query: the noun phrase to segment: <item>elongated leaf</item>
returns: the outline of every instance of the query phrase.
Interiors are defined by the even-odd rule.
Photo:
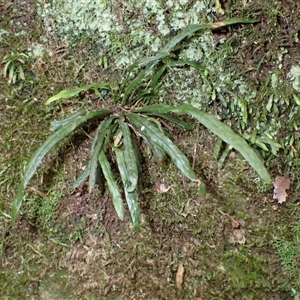
[[[160,122],[155,118],[148,116],[145,118],[149,121],[151,122],[149,123],[155,123],[152,125],[156,126],[157,129],[164,135],[166,134]]]
[[[160,161],[158,162],[163,162],[166,158],[167,154],[160,146],[155,143],[152,143],[144,134],[143,137],[144,142],[148,148],[151,152],[150,156],[151,155],[155,154],[153,155]]]
[[[200,196],[205,197],[206,197],[207,191],[206,190],[206,186],[202,181],[199,188],[199,192]]]
[[[124,86],[125,91],[124,96],[124,104],[128,104],[127,102],[130,93],[131,93],[137,89],[141,85],[144,78],[148,73],[154,66],[156,64],[152,63],[149,63],[133,80],[125,87]]]
[[[163,104],[154,104],[152,105],[147,105],[133,110],[133,112],[145,113],[160,114],[165,114],[172,111],[174,108],[174,106]]]
[[[134,228],[135,231],[138,232],[140,231],[140,211],[138,203],[137,198],[134,192],[128,192],[125,187],[126,187],[127,183],[129,180],[129,176],[127,167],[124,155],[124,152],[119,149],[115,147],[113,147],[113,149],[116,155],[116,159],[118,167],[124,187],[125,196],[130,213]]]
[[[153,77],[150,83],[150,87],[153,89],[154,89],[158,86],[158,82],[162,76],[165,71],[167,67],[167,65],[165,64],[162,66],[161,66]]]
[[[89,160],[87,165],[85,169],[79,176],[76,181],[73,185],[73,188],[76,188],[88,178],[91,174],[92,177],[91,173],[94,174],[94,178],[93,180],[91,179],[92,183],[93,181],[95,186],[96,178],[97,166],[97,162],[95,165],[96,165],[96,169],[91,172],[91,160]],[[106,125],[103,121],[98,127],[96,131],[96,133],[91,146],[90,152],[91,154],[96,153],[99,153],[100,150],[97,152],[97,150],[94,152],[96,146],[99,141],[98,137],[100,132],[108,127]],[[110,117],[111,121],[110,119],[108,122],[112,122],[115,117]],[[109,128],[112,128],[113,124],[112,126]]]
[[[3,76],[6,77],[7,77],[8,73],[8,69],[9,65],[13,62],[12,61],[8,61],[5,65],[3,69]]]
[[[203,125],[219,137],[224,141],[240,152],[242,156],[243,156],[259,175],[262,179],[269,183],[271,182],[271,178],[262,161],[248,144],[244,138],[233,132],[231,128],[221,122],[215,117],[196,108],[191,105],[187,104],[183,104],[176,107],[168,105],[158,104],[146,106],[133,111],[138,112],[153,112],[164,113],[173,112],[177,114],[189,114],[199,121]]]
[[[129,185],[125,187],[126,191],[130,192],[134,191],[137,185],[138,179],[138,168],[137,155],[136,155],[132,140],[131,133],[129,127],[126,123],[121,120],[120,121],[120,125],[121,129],[123,132],[123,138],[125,153],[126,161],[125,161],[128,172],[129,178]]]
[[[213,156],[215,159],[218,159],[221,149],[223,141],[219,136],[218,138],[215,145],[214,149]]]
[[[241,153],[241,154],[256,171],[262,179],[268,183],[271,183],[271,178],[263,163],[253,150],[242,137],[234,133],[231,128],[221,122],[215,117],[207,113],[203,112],[189,104],[184,104],[172,109],[172,111],[179,114],[183,114],[188,113],[196,119],[207,128],[223,140],[234,148]]]
[[[112,200],[116,211],[119,218],[122,220],[124,219],[124,206],[120,190],[118,185],[114,177],[108,160],[104,152],[105,151],[101,151],[98,158],[99,162],[108,185],[108,188],[112,197]]]
[[[134,72],[133,71],[138,68],[139,64],[138,61],[135,61],[132,65],[131,64],[127,70],[126,75],[127,75],[123,81],[122,80],[121,90],[124,90],[124,87],[126,87],[132,79],[132,74],[134,74]]]
[[[136,139],[132,139],[133,145],[135,152],[134,152],[136,155],[136,159],[138,171],[139,175],[140,174],[142,170],[142,166],[141,164],[142,160],[142,156],[141,152],[137,143],[137,140]]]
[[[146,118],[133,113],[128,113],[127,116],[135,127],[139,130],[141,134],[146,136],[154,144],[156,144],[162,148],[163,150],[167,152],[181,172],[187,177],[193,181],[200,182],[193,170],[187,158],[173,142],[165,135],[153,124],[146,119]]]
[[[216,135],[223,139],[227,143],[240,152],[262,179],[269,183],[271,182],[271,177],[265,167],[263,163],[253,150],[244,139],[240,136],[234,133],[231,128],[221,122],[215,117],[211,115],[201,111],[191,105],[184,104],[172,111],[178,113],[184,112],[189,114],[199,121],[202,124]]]
[[[132,220],[135,232],[139,232],[140,230],[140,211],[136,194],[133,192],[127,192],[125,189],[125,196],[130,213]]]
[[[192,67],[202,72],[206,71],[205,70],[205,66],[203,66],[198,63],[194,61],[186,60],[176,60],[168,62],[168,66],[171,67],[181,67],[187,65]]]
[[[77,179],[73,185],[74,190],[76,188],[86,180],[90,173],[91,162],[89,161],[86,167],[83,172],[79,175]]]
[[[226,20],[220,22],[200,24],[194,24],[187,27],[178,34],[171,39],[158,53],[158,54],[152,57],[148,57],[142,58],[139,62],[140,65],[146,65],[153,62],[156,63],[163,58],[169,55],[172,50],[174,49],[174,47],[184,39],[192,35],[196,32],[200,30],[209,29],[214,29],[230,25],[243,23],[245,24],[254,23],[258,22],[258,20],[243,18],[234,18]]]
[[[155,116],[164,119],[177,125],[181,127],[186,130],[193,130],[194,126],[178,118],[173,117],[166,114],[154,113],[146,113],[146,115],[151,116]]]
[[[106,90],[110,90],[111,89],[111,85],[109,84],[90,84],[85,86],[84,86],[68,90],[63,90],[57,94],[49,98],[46,102],[46,104],[49,104],[57,100],[62,99],[71,98],[71,97],[79,95],[81,92],[86,91],[92,89],[96,91],[97,91],[100,89]]]
[[[111,124],[115,117],[109,117],[109,118],[103,121],[98,127],[92,144],[91,151],[90,167],[89,172],[90,170],[89,177],[89,192],[91,192],[94,187],[96,183],[97,177],[98,162],[98,158],[99,154],[103,147],[104,141],[107,133],[107,129]]]
[[[51,122],[51,130],[54,131],[58,129],[58,128],[70,123],[71,121],[80,116],[84,116],[86,113],[86,111],[82,110],[83,111],[79,111],[72,114],[68,117],[62,120],[55,120]]]
[[[41,162],[45,155],[49,152],[52,147],[73,131],[80,125],[90,119],[102,117],[106,117],[107,115],[111,114],[112,110],[96,110],[94,111],[86,112],[85,115],[79,116],[74,119],[71,119],[69,123],[61,127],[52,134],[48,138],[45,142],[35,153],[31,158],[28,163],[25,169],[25,176],[24,174],[25,182],[25,186],[31,178],[35,172],[37,167]]]
[[[25,188],[29,181],[33,176],[37,168],[45,156],[51,149],[55,145],[77,128],[80,125],[90,119],[97,117],[104,117],[110,114],[113,111],[107,110],[98,110],[96,111],[86,112],[85,115],[79,116],[78,115],[75,119],[71,119],[70,122],[59,128],[51,135],[48,138],[44,143],[33,155],[30,159],[26,166],[25,170],[24,177],[19,186],[18,193],[12,204],[12,210],[11,214],[12,218],[12,222],[14,225],[16,218],[17,214],[21,206],[24,194]]]
[[[217,165],[219,169],[221,169],[223,165],[226,158],[232,149],[232,147],[229,143],[226,148],[223,152],[221,156],[218,161]]]

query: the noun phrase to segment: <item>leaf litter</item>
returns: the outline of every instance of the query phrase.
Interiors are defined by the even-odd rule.
[[[285,176],[277,176],[274,181],[273,183],[274,189],[273,199],[277,199],[279,201],[277,202],[281,204],[285,202],[286,202],[287,197],[288,195],[286,191],[290,189],[290,183],[291,183],[289,178],[286,174]]]
[[[176,287],[179,289],[181,289],[184,281],[184,274],[185,270],[184,269],[183,264],[180,264],[177,271],[176,276]]]

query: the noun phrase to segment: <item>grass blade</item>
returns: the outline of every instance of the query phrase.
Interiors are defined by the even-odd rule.
[[[121,130],[123,131],[123,139],[126,161],[125,161],[128,172],[129,185],[125,187],[126,191],[130,192],[134,191],[137,185],[138,179],[138,168],[137,155],[134,148],[132,140],[131,133],[129,127],[126,123],[121,120],[120,123]]]
[[[156,127],[156,125],[149,122],[146,118],[133,113],[128,113],[127,116],[130,120],[133,125],[139,130],[141,134],[146,136],[151,142],[151,143],[156,144],[164,150],[172,159],[180,171],[187,177],[191,180],[199,182],[199,180],[193,170],[187,158],[173,142]]]
[[[97,117],[102,117],[106,116],[112,112],[109,110],[101,110],[97,111],[85,112],[85,114],[81,116],[77,116],[75,119],[71,119],[70,122],[62,126],[58,129],[51,135],[48,138],[44,143],[33,155],[30,159],[26,166],[25,170],[24,177],[19,186],[18,193],[12,204],[12,212],[11,210],[12,223],[15,224],[16,217],[19,210],[21,206],[23,200],[24,192],[25,188],[29,181],[33,176],[37,168],[45,156],[52,148],[55,145],[72,132],[80,125],[90,119]]]
[[[96,92],[100,89],[107,90],[111,90],[111,85],[109,84],[104,84],[106,83],[102,84],[91,84],[73,89],[67,90],[63,90],[57,94],[49,98],[46,102],[46,104],[49,104],[57,100],[70,98],[74,96],[76,96],[82,92],[85,91],[92,89],[96,91]]]
[[[124,206],[120,190],[118,185],[114,177],[108,160],[103,150],[102,150],[98,156],[98,160],[102,169],[103,173],[108,185],[108,188],[112,197],[112,200],[116,211],[118,216],[121,220],[124,220]]]
[[[138,232],[140,231],[140,211],[138,203],[137,198],[134,192],[129,192],[124,188],[125,196],[130,213],[134,228],[135,231]],[[124,152],[119,149],[115,147],[113,149],[116,155],[116,159],[118,167],[124,187],[125,187],[126,187],[127,183],[129,180],[129,176],[124,155]]]

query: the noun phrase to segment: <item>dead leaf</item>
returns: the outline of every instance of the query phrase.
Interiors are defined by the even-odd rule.
[[[231,222],[232,228],[237,229],[239,229],[241,224],[237,221],[236,220],[232,220],[232,224]]]
[[[181,289],[183,284],[184,278],[184,268],[182,264],[180,264],[177,271],[176,278],[176,287],[179,289]]]
[[[169,185],[165,183],[164,183],[157,185],[155,188],[156,191],[160,193],[165,193],[169,191],[173,186],[174,185]]]
[[[219,0],[216,0],[216,4],[215,8],[217,12],[223,15],[224,15],[224,11],[221,6],[221,4]]]
[[[234,245],[241,244],[239,245],[244,245],[246,242],[246,230],[242,229],[234,229],[230,235],[228,240],[230,244]]]
[[[274,192],[273,199],[278,199],[278,203],[283,204],[281,203],[286,202],[286,199],[288,195],[286,191],[287,190],[290,188],[290,179],[286,175],[284,176],[278,176],[276,177],[274,183],[273,181],[274,188]]]

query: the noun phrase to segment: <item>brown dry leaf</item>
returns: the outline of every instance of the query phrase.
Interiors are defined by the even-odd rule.
[[[173,186],[174,185],[169,185],[165,183],[164,183],[157,185],[155,188],[156,191],[160,193],[165,193],[169,191]]]
[[[240,227],[240,223],[238,221],[232,220],[232,224],[231,222],[232,228],[237,229],[241,228]]]
[[[276,177],[274,183],[273,181],[274,188],[274,192],[273,199],[278,199],[278,203],[282,204],[281,203],[285,202],[288,195],[286,192],[290,187],[290,180],[287,175],[283,176],[278,176]]]
[[[184,268],[182,264],[180,264],[177,271],[176,278],[176,287],[179,289],[181,289],[183,284],[184,278]]]

